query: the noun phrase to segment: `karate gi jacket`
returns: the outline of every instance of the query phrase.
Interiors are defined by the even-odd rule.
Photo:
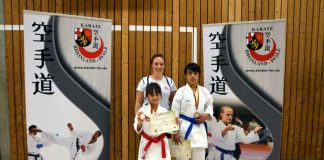
[[[161,141],[157,142],[159,143],[152,143],[151,145],[145,154],[145,160],[157,160],[162,159],[162,148]],[[143,131],[148,135],[153,138],[153,137],[157,137],[161,135],[162,134],[155,134],[152,130],[150,122],[148,120],[144,120],[142,124],[142,127],[138,132],[137,127],[138,121],[137,117],[137,113],[134,120],[134,126],[135,132],[140,133]],[[138,160],[142,160],[144,158],[142,158],[144,154],[144,148],[149,141],[145,138],[142,135],[141,137],[139,149]],[[163,140],[165,144],[166,156],[165,160],[171,160],[171,156],[168,142],[168,138],[165,136]],[[148,117],[150,117],[151,113],[151,108],[149,104],[145,105],[143,105],[138,112],[142,112]],[[159,105],[157,109],[156,113],[163,113],[169,111],[166,109]]]
[[[178,89],[174,97],[172,105],[172,110],[175,110],[178,117],[182,114],[192,118],[194,118],[194,115],[196,112],[201,113],[208,113],[212,118],[213,114],[213,100],[211,95],[207,89],[203,87],[198,85],[198,94],[199,98],[198,109],[196,109],[194,93],[190,86],[187,83],[186,85]],[[206,129],[204,123],[197,124],[199,125],[194,124],[191,133],[190,133],[188,138],[191,142],[191,147],[194,148],[194,147],[207,148],[208,145],[207,140],[207,136]],[[184,138],[187,131],[191,123],[190,122],[183,119],[180,119],[180,129],[179,129],[181,137]]]
[[[209,143],[213,144],[213,145],[223,149],[225,150],[234,151],[235,149],[235,143],[241,143],[248,144],[257,141],[259,141],[259,135],[253,131],[251,131],[247,136],[244,132],[243,128],[233,125],[234,129],[235,130],[230,130],[226,133],[224,137],[223,137],[221,131],[227,126],[221,121],[212,121],[217,123],[215,124],[217,125],[212,125],[209,127],[211,134],[212,137],[209,138]],[[209,149],[207,160],[216,160],[220,159],[221,152],[214,147],[210,148]],[[225,160],[233,160],[235,159],[232,155],[228,154],[225,154],[224,157]]]

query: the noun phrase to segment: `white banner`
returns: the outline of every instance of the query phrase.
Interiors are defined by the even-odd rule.
[[[243,159],[280,159],[281,127],[283,100],[284,71],[285,55],[285,20],[277,20],[275,21],[263,21],[221,24],[211,24],[203,26],[204,67],[204,85],[210,92],[214,98],[214,105],[218,106],[218,113],[220,106],[231,106],[234,110],[234,115],[239,115],[247,124],[255,118],[258,123],[264,128],[260,138],[266,145],[271,146],[273,143],[273,149],[269,150],[258,151],[258,149],[249,154],[242,152]]]
[[[24,11],[25,81],[27,134],[29,159],[41,157],[46,160],[95,159],[109,159],[109,136],[110,92],[111,70],[111,26],[112,24],[110,20],[45,13],[40,12]]]

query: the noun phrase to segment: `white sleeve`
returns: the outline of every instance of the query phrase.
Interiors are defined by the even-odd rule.
[[[38,137],[35,137],[35,139],[38,145],[39,144],[44,144],[42,145],[47,146],[50,144],[47,143],[45,143],[47,142],[42,139]]]
[[[136,90],[141,92],[145,92],[145,91],[147,84],[146,85],[147,81],[146,83],[146,77],[142,77],[144,78],[141,78],[139,82]]]
[[[133,124],[135,132],[137,133],[141,133],[143,129],[142,126],[143,128],[143,123],[141,128],[138,132],[137,128],[138,122],[137,113],[142,112],[143,112],[143,108],[141,106],[140,110],[136,113],[134,120],[134,124]]]
[[[171,84],[170,83],[171,88],[170,86],[171,92],[178,90],[177,89],[177,88],[174,81],[170,78]]]
[[[226,140],[227,138],[228,140],[228,134],[225,134],[224,138],[222,135],[222,130],[225,128],[221,126],[223,125],[219,124],[222,122],[216,122],[215,128],[212,132],[212,135],[214,140],[222,142]]]
[[[180,113],[181,106],[182,96],[183,98],[182,94],[183,94],[182,90],[180,91],[179,89],[176,93],[172,102],[172,107],[171,105],[172,110],[173,110],[175,111],[177,116],[179,117]]]
[[[71,131],[70,132],[71,134],[76,137],[80,137],[79,138],[84,136],[87,135],[91,134],[90,135],[92,134],[89,132],[79,131],[74,129]]]
[[[215,135],[214,131],[216,128],[217,121],[215,117],[213,116],[212,115],[212,120],[208,121],[206,121],[207,125],[207,129],[208,133],[212,134],[210,135],[211,137],[208,136],[208,142],[209,144],[213,144],[215,141],[215,137],[214,133]]]
[[[27,141],[28,148],[27,148],[29,153],[30,151],[29,150],[32,150],[30,149],[35,148],[34,144],[36,144],[32,141],[34,140],[30,137],[29,136],[28,134]]]
[[[243,129],[239,127],[235,127],[236,130],[237,128],[237,140],[235,141],[240,142],[241,142],[245,144],[247,144],[257,141],[259,141],[259,136],[256,132],[255,134],[254,131],[252,131],[247,135],[246,136]]]

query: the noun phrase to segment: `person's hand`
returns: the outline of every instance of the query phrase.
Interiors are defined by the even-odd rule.
[[[179,125],[180,125],[180,120],[177,116],[176,118],[176,124]]]
[[[174,141],[176,145],[182,144],[181,139],[180,133],[178,132],[179,133],[173,134],[173,141]]]
[[[142,123],[145,119],[146,117],[144,113],[142,112],[138,112],[137,115],[138,123]]]
[[[232,124],[228,124],[222,131],[222,136],[224,137],[227,133],[228,131],[233,130],[234,130],[234,126]]]
[[[86,148],[85,145],[81,145],[80,147],[83,153],[84,151],[85,153]]]
[[[232,130],[234,130],[234,126],[232,124],[228,124],[225,128],[227,131]]]
[[[210,115],[207,113],[200,113],[200,115],[195,119],[198,123],[202,123],[206,121],[206,120],[210,118]]]
[[[67,125],[71,132],[73,129],[72,123],[68,123]]]
[[[255,133],[257,133],[264,127],[262,127],[259,125],[257,125],[254,130]]]

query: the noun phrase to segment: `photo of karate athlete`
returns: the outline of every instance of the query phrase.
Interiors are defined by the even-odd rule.
[[[180,117],[180,128],[178,133],[173,136],[173,139],[176,144],[180,144],[182,139],[189,140],[191,141],[192,152],[191,159],[194,160],[205,160],[205,150],[208,146],[207,139],[207,126],[206,121],[212,119],[213,111],[213,101],[212,97],[207,89],[199,85],[199,75],[201,71],[199,65],[195,63],[190,63],[185,67],[184,72],[187,83],[186,85],[178,89],[173,100],[172,106],[172,110],[175,110],[178,117]],[[187,159],[185,158],[177,158],[177,160]]]
[[[28,155],[28,160],[43,160],[43,158],[41,154],[40,153],[40,149],[44,147],[46,145],[44,141],[41,138],[37,137],[37,133],[40,131],[37,127],[36,125],[32,125],[28,127],[28,132],[29,132],[27,136]]]
[[[69,129],[72,136],[70,137],[63,137],[57,134],[52,133],[40,130],[38,130],[38,132],[42,132],[42,139],[50,144],[54,143],[60,145],[64,147],[70,151],[70,156],[71,160],[77,160],[79,152],[81,151],[86,154],[92,152],[96,149],[96,145],[97,139],[101,136],[101,132],[99,130],[93,133],[81,131],[78,131],[74,129],[71,123],[68,123],[67,125]]]
[[[159,105],[161,96],[161,90],[160,86],[156,83],[149,83],[146,88],[146,94],[149,103],[141,107],[137,113],[134,120],[134,128],[137,134],[141,134],[141,138],[139,148],[138,160],[160,160],[164,159],[167,160],[171,160],[171,158],[168,140],[165,133],[161,134],[155,134],[153,131],[149,122],[151,114],[158,113],[163,113],[168,111],[167,109]]]
[[[220,112],[220,119],[218,122],[214,121],[211,123],[216,123],[216,125],[213,125],[209,126],[210,130],[209,131],[211,134],[211,138],[209,138],[209,143],[213,144],[214,146],[209,148],[207,159],[208,160],[235,160],[234,155],[235,148],[235,144],[240,142],[246,144],[248,144],[254,142],[259,141],[259,137],[258,132],[263,128],[259,125],[257,125],[254,130],[250,132],[246,135],[241,127],[234,125],[231,124],[233,117],[233,109],[229,106],[222,106]],[[213,126],[213,128],[210,127]]]
[[[135,115],[141,107],[142,106],[148,103],[145,91],[148,84],[153,83],[153,82],[159,84],[161,88],[161,96],[160,105],[165,108],[169,110],[170,110],[170,104],[171,104],[177,88],[174,82],[170,77],[164,76],[165,62],[164,58],[162,54],[157,54],[153,55],[150,61],[152,72],[152,74],[148,76],[142,77],[139,82],[136,90],[135,111]]]

